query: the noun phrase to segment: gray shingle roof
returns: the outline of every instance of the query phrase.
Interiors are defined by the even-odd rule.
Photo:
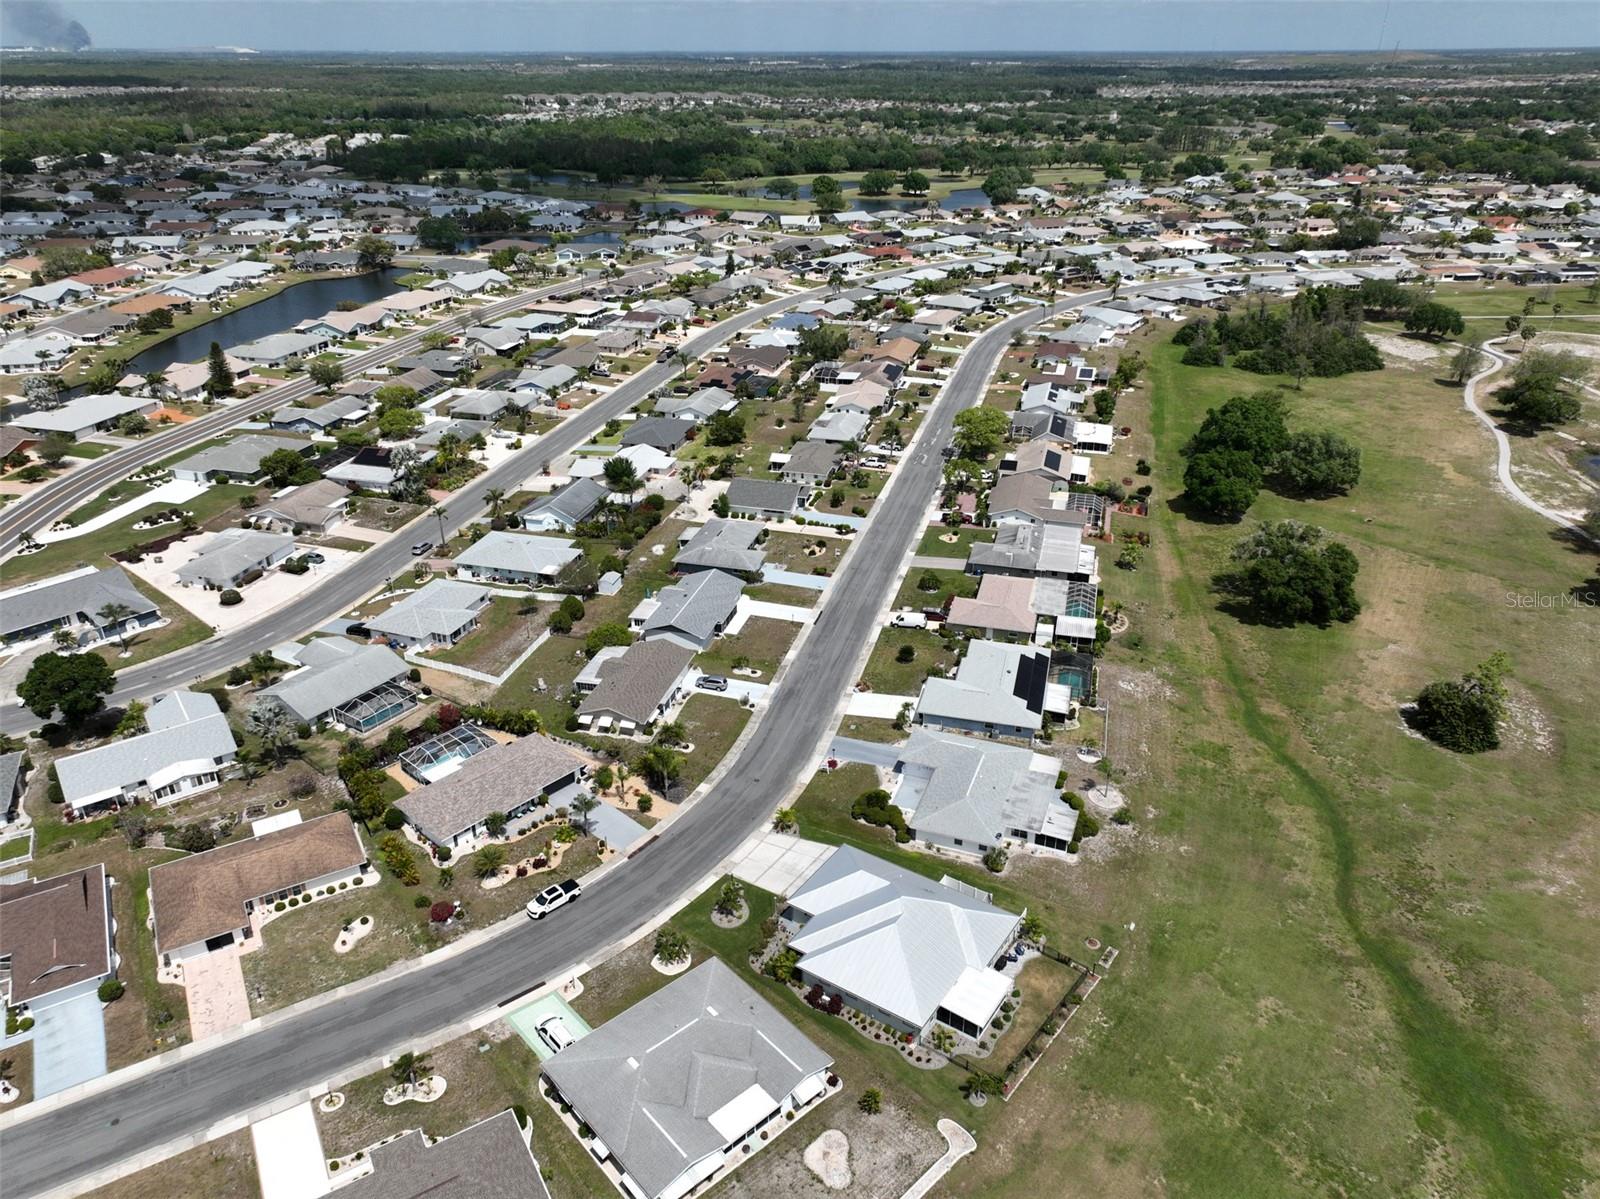
[[[55,760],[56,775],[67,803],[78,807],[120,792],[125,788],[158,779],[165,770],[185,764],[221,760],[233,754],[237,747],[231,728],[212,697],[180,692],[181,699],[168,703],[172,696],[153,705],[150,711],[155,717],[149,732]]]
[[[423,1131],[415,1130],[370,1151],[373,1172],[340,1188],[341,1199],[549,1199],[549,1193],[514,1113],[507,1110],[429,1144]]]
[[[1049,651],[983,640],[972,641],[953,678],[930,677],[924,685],[917,706],[917,718],[937,723],[944,720],[1036,729],[1042,725],[1042,706],[1034,706],[1034,689],[1027,684],[1036,672],[1048,670]]]
[[[534,734],[509,743],[497,745],[469,758],[459,769],[441,781],[417,788],[395,804],[424,836],[437,844],[448,844],[455,835],[478,824],[493,811],[504,813],[548,790],[585,765],[583,758],[542,734]]]
[[[599,684],[578,709],[578,715],[612,713],[641,725],[654,719],[658,707],[674,684],[681,678],[693,657],[693,652],[664,638],[633,643],[620,656],[601,667]]]
[[[658,606],[645,621],[643,632],[645,637],[679,630],[699,642],[708,641],[733,614],[744,587],[742,579],[719,570],[708,570],[695,573],[683,581],[662,590],[657,597]]]
[[[315,662],[261,692],[280,700],[299,720],[312,722],[383,684],[407,676],[409,669],[402,659],[383,646],[360,646],[339,639],[323,638],[314,643],[318,651],[309,658]],[[334,646],[349,647],[335,651]]]
[[[730,508],[739,511],[764,512],[773,511],[787,513],[797,509],[807,490],[801,485],[769,480],[740,477],[731,481],[726,494]]]
[[[775,1109],[803,1080],[832,1065],[829,1056],[797,1030],[720,960],[713,958],[653,993],[546,1062],[542,1069],[616,1157],[646,1195],[658,1195],[692,1165],[729,1146],[729,1138],[716,1127],[717,1117],[757,1086]]]
[[[295,538],[290,534],[280,534],[251,529],[233,529],[220,532],[212,538],[206,549],[176,570],[178,580],[187,583],[226,583],[293,546]]]
[[[554,576],[581,555],[581,551],[568,539],[497,530],[488,533],[461,552],[456,559],[457,565],[490,571],[509,571],[549,576]]]
[[[372,632],[414,639],[453,636],[475,620],[489,594],[488,589],[470,583],[446,579],[434,579],[420,589],[397,602],[383,613],[364,622]]]
[[[7,637],[57,620],[79,618],[98,626],[104,624],[96,614],[107,604],[122,604],[132,609],[135,617],[147,617],[158,613],[157,606],[139,591],[119,567],[109,567],[83,574],[7,593],[0,600],[0,636]]]
[[[282,449],[288,449],[303,455],[313,444],[304,439],[253,434],[243,434],[221,444],[205,448],[174,464],[175,468],[204,475],[216,471],[252,477],[260,473],[260,462],[267,455]]]
[[[673,561],[678,568],[717,569],[743,573],[759,572],[765,557],[764,551],[754,545],[763,528],[753,522],[711,519],[680,550]]]
[[[1024,748],[917,728],[902,749],[896,768],[901,777],[893,801],[907,812],[907,822],[918,835],[962,840],[970,845],[996,845],[1014,829],[1043,832],[1048,815],[1053,836],[1065,823],[1067,840],[1077,814],[1059,798],[1055,785],[1056,763]]]
[[[553,516],[569,526],[587,519],[609,494],[605,486],[593,479],[581,478],[573,481],[566,486],[535,501],[523,511],[524,518],[543,516]]]

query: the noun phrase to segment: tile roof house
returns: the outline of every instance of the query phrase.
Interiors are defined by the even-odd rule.
[[[543,734],[532,734],[517,740],[495,745],[476,754],[447,777],[410,792],[394,803],[419,835],[435,845],[456,848],[475,843],[488,832],[484,822],[491,813],[499,812],[512,823],[541,805],[541,798],[556,806],[569,806],[587,772],[587,760]]]
[[[978,594],[974,597],[955,596],[950,600],[946,623],[956,628],[974,630],[984,637],[1017,636],[1032,637],[1038,620],[1032,609],[1033,582],[1031,578],[988,574],[981,578]]]
[[[103,864],[96,864],[47,879],[16,881],[0,884],[0,1000],[8,1008],[25,1006],[34,1013],[83,996],[94,994],[101,981],[113,974],[119,963],[113,947],[114,925],[110,910],[108,883]]]
[[[237,746],[231,727],[210,694],[177,689],[152,703],[144,716],[148,732],[55,760],[55,770],[65,803],[77,812],[108,803],[148,800],[160,806],[219,786],[224,768],[235,760]]]
[[[590,731],[604,732],[614,725],[619,732],[626,734],[638,731],[663,716],[682,693],[694,651],[666,638],[634,642],[618,656],[601,665],[598,685],[584,699],[577,710],[579,724]]]
[[[1022,916],[993,905],[984,893],[935,881],[850,846],[839,846],[789,898],[782,919],[798,927],[788,946],[800,954],[798,977],[844,997],[847,1005],[913,1035],[923,1033],[936,1021],[976,1037],[986,1028],[1012,988],[1011,980],[992,966],[1014,941]]]
[[[76,644],[92,644],[159,621],[162,617],[156,604],[139,591],[119,566],[87,570],[18,587],[0,594],[0,644],[16,645],[46,637],[62,627],[74,631]],[[120,606],[131,610],[118,620],[100,614]]]
[[[455,558],[456,576],[461,579],[489,582],[532,584],[554,582],[567,567],[582,557],[582,551],[569,539],[494,529],[475,541]]]
[[[430,648],[454,645],[478,626],[481,614],[492,596],[488,589],[458,580],[434,579],[389,607],[386,611],[365,621],[366,629],[393,644],[408,648]]]
[[[344,884],[359,885],[368,870],[366,851],[348,813],[337,812],[151,867],[148,875],[155,946],[164,961],[187,958],[252,939],[277,900]]]
[[[341,638],[321,637],[296,650],[299,669],[260,693],[281,703],[297,720],[316,726],[328,721],[364,733],[414,707],[416,698],[404,681],[411,668],[388,648],[375,645],[362,646]]]
[[[595,1135],[592,1152],[620,1172],[623,1193],[636,1199],[679,1199],[739,1164],[760,1135],[768,1135],[827,1094],[832,1060],[719,959],[714,957],[657,990],[548,1060],[542,1068],[544,1077]]]
[[[655,596],[642,600],[630,615],[630,625],[646,639],[666,638],[693,650],[704,650],[727,626],[734,616],[745,583],[739,578],[718,569],[692,573],[682,581],[664,589]]]
[[[929,677],[922,687],[914,717],[914,723],[952,730],[1029,740],[1040,730],[1045,713],[1065,715],[1070,698],[1066,687],[1049,683],[1050,651],[1033,647],[978,640],[971,642],[953,677]]]
[[[538,1162],[533,1155],[529,1138],[512,1110],[507,1110],[437,1140],[420,1130],[408,1131],[369,1149],[370,1173],[342,1184],[338,1191],[343,1199],[550,1199]]]
[[[674,568],[680,572],[714,569],[749,575],[758,574],[765,559],[765,552],[756,545],[763,531],[762,526],[753,522],[714,518],[696,530],[680,534],[680,548],[674,559]]]

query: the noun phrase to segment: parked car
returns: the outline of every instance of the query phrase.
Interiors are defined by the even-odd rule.
[[[324,564],[326,560],[324,555],[315,551],[308,551],[303,555],[301,560],[310,565],[317,565]]]
[[[928,618],[920,612],[898,611],[891,615],[889,623],[892,627],[901,628],[925,628],[928,623]]]
[[[562,1018],[558,1013],[544,1018],[536,1026],[536,1030],[541,1040],[554,1052],[559,1052],[573,1044],[575,1040],[567,1029]]]
[[[719,692],[727,692],[729,685],[728,680],[722,676],[703,675],[697,680],[696,686],[702,689]]]
[[[434,547],[432,541],[424,541],[413,544],[411,548],[411,554],[418,557],[422,556],[431,551]]]
[[[577,880],[571,879],[546,887],[527,903],[525,910],[531,919],[541,919],[553,911],[577,899],[581,894],[581,886]]]

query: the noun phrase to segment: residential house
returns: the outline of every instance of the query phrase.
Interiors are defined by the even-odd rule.
[[[1044,716],[1065,717],[1070,710],[1070,691],[1065,685],[1050,682],[1050,651],[1030,646],[975,639],[970,644],[953,677],[931,677],[924,683],[913,717],[915,723],[953,731],[1029,740],[1042,728]]]
[[[340,1199],[479,1199],[551,1199],[530,1143],[531,1129],[525,1129],[511,1108],[447,1136],[435,1138],[419,1128],[379,1142],[365,1153],[371,1172],[340,1180]]]
[[[95,994],[101,982],[114,974],[120,962],[114,948],[115,923],[111,913],[108,879],[103,864],[98,863],[46,879],[23,879],[0,883],[0,1005],[33,1015],[66,1002]]]
[[[107,393],[79,396],[54,409],[31,412],[10,417],[10,424],[42,438],[56,432],[72,440],[80,440],[97,432],[114,430],[123,418],[132,415],[148,415],[160,408],[160,402],[154,398]]]
[[[270,417],[268,423],[275,430],[326,435],[341,427],[358,423],[370,413],[370,402],[362,396],[350,394],[337,396],[314,408],[288,406],[278,410]]]
[[[493,583],[514,583],[530,586],[551,584],[574,562],[582,557],[582,551],[571,540],[495,529],[487,533],[458,554],[455,560],[455,574],[461,579]]]
[[[982,575],[992,574],[1067,579],[1093,583],[1099,580],[1096,548],[1084,542],[1082,525],[1009,523],[997,527],[993,543],[974,542],[969,549],[967,573]]]
[[[326,534],[345,519],[349,500],[348,489],[336,480],[319,479],[313,482],[289,488],[276,494],[248,515],[253,525],[282,532]]]
[[[79,753],[62,756],[55,761],[56,776],[66,804],[79,813],[91,808],[148,800],[159,806],[219,787],[224,769],[234,761],[238,747],[228,722],[212,695],[177,689],[152,703],[144,715],[147,732]]]
[[[806,436],[807,440],[818,441],[832,444],[859,443],[863,441],[871,423],[871,417],[859,412],[830,410],[823,413],[813,422]]]
[[[413,790],[395,803],[419,837],[436,847],[475,847],[488,833],[486,822],[490,814],[499,813],[513,827],[534,809],[545,806],[570,807],[587,774],[587,760],[549,737],[536,733],[510,742],[495,744],[468,758],[464,764],[441,780]]]
[[[0,593],[0,643],[9,648],[49,637],[59,628],[70,631],[74,646],[95,644],[159,622],[162,618],[157,603],[147,598],[118,566],[88,569],[17,587]]]
[[[699,424],[704,422],[717,413],[732,410],[737,404],[736,398],[728,391],[720,387],[704,387],[687,396],[669,394],[656,401],[655,411],[658,415],[676,417]]]
[[[221,476],[230,482],[250,482],[262,477],[261,461],[271,453],[286,449],[305,457],[314,450],[313,442],[303,439],[252,434],[241,434],[219,444],[207,447],[173,464],[171,470],[176,480],[200,483]]]
[[[1062,797],[1056,781],[1061,766],[1057,759],[1022,748],[925,729],[914,729],[893,766],[892,801],[902,810],[914,840],[931,847],[979,856],[994,848],[1026,847],[1064,855],[1073,839],[1078,813]]]
[[[293,651],[297,670],[260,693],[280,703],[297,721],[319,727],[327,723],[356,732],[368,732],[414,708],[417,698],[406,681],[410,669],[403,660],[384,646],[357,644],[339,637],[319,637]]]
[[[786,459],[778,469],[783,482],[812,488],[826,485],[836,468],[839,457],[839,448],[825,442],[808,440],[797,443],[789,452]]]
[[[277,902],[330,889],[344,889],[367,881],[369,867],[365,848],[347,812],[337,812],[153,866],[149,872],[151,918],[156,948],[163,964],[171,964],[253,940]]]
[[[369,631],[392,645],[410,649],[425,650],[453,645],[478,627],[483,610],[487,607],[492,593],[486,588],[458,580],[433,579],[418,590],[396,602],[379,615],[367,619],[364,624]]]
[[[604,484],[592,478],[580,478],[557,490],[539,498],[522,511],[520,518],[524,529],[538,532],[559,531],[572,532],[580,524],[588,520],[608,498],[609,490]]]
[[[995,906],[988,895],[948,878],[939,882],[847,845],[836,848],[789,898],[781,918],[796,930],[787,946],[799,954],[798,978],[839,996],[853,1009],[908,1034],[922,1035],[937,1021],[974,1039],[982,1037],[1012,989],[1012,980],[993,966],[1015,941],[1022,916]]]
[[[641,600],[630,615],[630,627],[647,639],[664,638],[696,651],[704,650],[723,632],[734,617],[744,584],[742,579],[721,570],[704,570],[690,575],[682,581],[661,590],[657,595]]]
[[[654,992],[544,1062],[544,1079],[594,1136],[589,1149],[621,1175],[621,1192],[633,1199],[680,1199],[717,1180],[828,1093],[832,1060],[720,960],[714,957]]]
[[[977,595],[973,597],[956,596],[950,599],[946,622],[950,627],[973,631],[987,638],[1017,637],[1033,638],[1039,620],[1032,608],[1033,582],[1030,578],[988,574],[982,577]]]
[[[613,730],[623,735],[636,733],[663,717],[683,693],[694,651],[665,637],[633,643],[620,655],[604,663],[599,673],[599,683],[584,699],[577,710],[578,725],[591,732],[607,732]]]
[[[184,586],[197,586],[211,590],[237,589],[252,581],[291,556],[296,548],[294,536],[246,528],[220,530],[205,541],[203,549],[176,570],[177,581]]]
[[[725,494],[730,512],[737,515],[776,520],[785,519],[803,511],[809,496],[809,488],[801,484],[743,477],[738,477],[731,481]]]
[[[766,554],[756,545],[764,531],[759,523],[713,518],[698,529],[680,534],[680,548],[674,559],[674,568],[681,573],[712,569],[728,571],[743,575],[759,574]]]
[[[304,360],[325,350],[337,339],[325,333],[311,332],[287,332],[274,334],[229,349],[230,355],[256,368],[282,368],[293,360]]]
[[[696,426],[696,421],[660,416],[646,416],[635,421],[625,428],[620,439],[621,446],[645,445],[669,453],[675,450],[689,438]]]

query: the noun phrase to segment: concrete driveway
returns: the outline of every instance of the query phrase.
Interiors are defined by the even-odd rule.
[[[834,846],[802,839],[794,835],[769,831],[745,844],[732,868],[734,876],[749,884],[778,895],[790,895],[834,852]]]
[[[35,1012],[36,1025],[33,1031],[34,1095],[41,1098],[102,1076],[107,1072],[106,1044],[102,1005],[96,995],[91,994]]]
[[[328,1176],[318,1127],[312,1103],[308,1101],[252,1124],[251,1129],[262,1199],[314,1199],[332,1189]]]
[[[192,1039],[196,1042],[247,1023],[251,1015],[237,947],[229,947],[186,960],[183,965],[184,984],[188,1004]]]

